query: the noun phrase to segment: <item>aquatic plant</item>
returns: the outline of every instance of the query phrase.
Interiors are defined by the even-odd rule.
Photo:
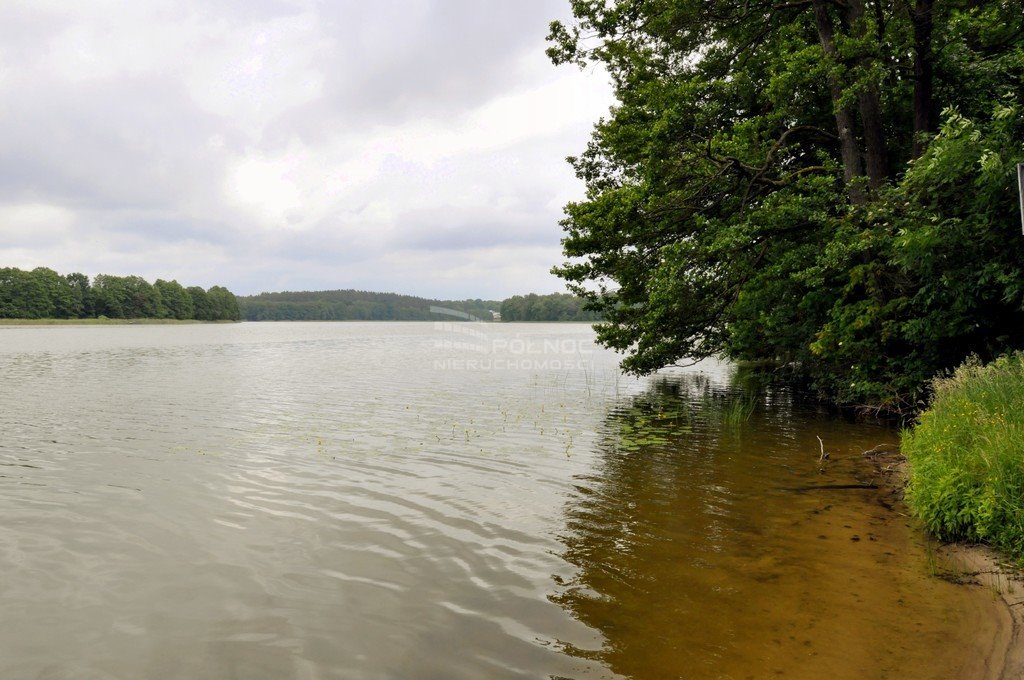
[[[719,411],[722,423],[729,428],[737,428],[749,420],[756,407],[756,402],[754,398],[750,396],[736,396],[728,398],[721,407]]]

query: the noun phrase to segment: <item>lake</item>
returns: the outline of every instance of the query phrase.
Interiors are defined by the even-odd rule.
[[[891,428],[854,423],[803,403],[785,386],[752,383],[730,365],[710,362],[637,380],[619,374],[614,353],[595,347],[588,325],[356,322],[158,326],[2,327],[0,338],[0,678],[823,678],[940,678],[977,676],[996,628],[992,594],[936,579],[927,541],[899,505],[889,510],[862,451],[898,439]],[[820,463],[819,436],[831,456]]]

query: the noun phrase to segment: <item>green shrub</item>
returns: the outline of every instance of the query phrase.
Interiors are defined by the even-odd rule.
[[[912,509],[936,535],[943,539],[987,542],[1006,551],[1019,560],[1024,560],[1024,352],[998,358],[986,366],[974,358],[958,368],[952,376],[936,379],[933,384],[934,393],[931,405],[922,415],[916,427],[903,433],[902,446],[911,466],[907,498]]]

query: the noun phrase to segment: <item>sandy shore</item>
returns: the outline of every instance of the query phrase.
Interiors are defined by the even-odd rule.
[[[1024,677],[1024,575],[993,550],[982,545],[947,544],[941,547],[937,554],[947,573],[959,582],[977,584],[990,590],[995,600],[1001,605],[996,608],[1001,617],[999,638],[993,641],[992,651],[985,664],[984,672],[980,677],[996,679],[1015,680]]]
[[[994,639],[984,641],[984,647],[990,650],[984,657],[970,662],[971,676],[988,680],[1016,680],[1024,677],[1024,573],[988,546],[965,544],[943,544],[936,550],[936,565],[943,577],[960,584],[986,588],[992,593],[995,615],[999,618],[998,633]],[[907,461],[897,450],[890,447],[865,452],[865,456],[875,463],[880,479],[881,502],[893,510],[904,508],[903,495],[908,473]]]

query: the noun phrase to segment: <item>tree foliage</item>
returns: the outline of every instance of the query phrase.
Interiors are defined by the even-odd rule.
[[[491,320],[493,312],[500,312],[503,321],[593,321],[601,318],[594,312],[583,309],[585,301],[573,295],[564,294],[514,296],[503,301],[475,299],[459,300],[441,300],[421,298],[414,296],[353,290],[274,292],[239,298],[243,317],[249,321],[310,320],[322,321],[345,320],[436,320],[443,318],[450,320]],[[466,317],[440,315],[431,308],[441,308],[467,315]]]
[[[317,321],[352,320],[437,320],[442,317],[431,311],[431,307],[438,307],[463,313],[478,319],[491,320],[491,312],[499,309],[501,302],[477,299],[456,301],[427,299],[414,296],[354,290],[333,290],[327,291],[282,292],[268,293],[239,298],[243,316],[248,321],[292,321],[296,320]],[[450,317],[454,321],[460,317]]]
[[[223,287],[219,286],[213,286],[206,293],[208,304],[206,320],[230,320],[237,321],[241,319],[240,310],[236,298],[230,291]]]
[[[567,293],[557,293],[548,295],[531,294],[514,296],[503,301],[500,310],[502,321],[596,321],[601,318],[597,313],[584,308],[586,302],[581,298]]]
[[[928,377],[975,352],[985,357],[1022,345],[1023,250],[1017,217],[1013,164],[1024,160],[1024,13],[1019,1],[845,0],[573,0],[574,24],[552,23],[549,54],[556,63],[601,64],[611,76],[617,101],[608,118],[597,123],[586,151],[569,160],[587,187],[586,199],[566,206],[563,264],[554,270],[605,319],[597,326],[599,341],[626,354],[624,368],[641,374],[684,360],[718,355],[783,363],[811,379],[822,392],[843,403],[913,405]]]
[[[158,278],[154,284],[154,288],[158,291],[160,300],[160,317],[183,320],[196,318],[192,295],[175,280],[167,281]]]
[[[208,291],[195,287],[186,290],[176,281],[157,280],[154,285],[137,276],[97,275],[91,282],[85,274],[74,273],[63,276],[50,269],[42,268],[26,271],[13,268],[0,268],[0,318],[89,318],[101,316],[118,319],[159,318],[214,320],[240,320],[236,297],[223,287],[215,286]],[[203,297],[203,316],[196,314],[197,307],[193,302],[194,297]]]

